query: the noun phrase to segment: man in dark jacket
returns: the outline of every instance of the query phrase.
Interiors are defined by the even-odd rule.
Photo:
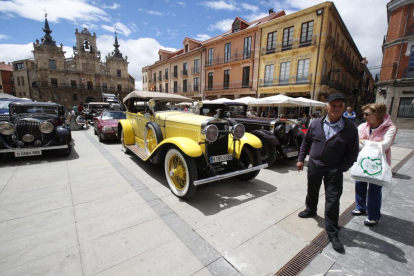
[[[323,179],[325,187],[325,228],[334,249],[338,251],[343,251],[344,247],[338,237],[339,229],[338,223],[339,217],[339,204],[343,189],[343,172],[347,171],[357,159],[359,148],[358,132],[354,123],[346,119],[342,116],[345,106],[345,97],[339,93],[334,93],[328,97],[325,107],[327,115],[321,118],[316,119],[309,127],[301,146],[297,164],[298,171],[303,170],[306,154],[310,149],[307,175],[308,179],[308,187],[306,201],[306,209],[297,215],[301,218],[307,218],[316,216],[320,187]]]

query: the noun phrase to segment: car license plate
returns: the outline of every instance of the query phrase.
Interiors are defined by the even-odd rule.
[[[224,162],[225,161],[231,160],[233,159],[233,155],[231,154],[224,154],[226,155],[211,156],[210,159],[210,163]]]
[[[288,152],[287,155],[288,158],[296,156],[298,156],[298,151],[294,151],[292,152]]]
[[[15,157],[23,157],[28,156],[41,155],[42,153],[42,151],[40,150],[23,150],[19,151],[16,151],[15,153]]]

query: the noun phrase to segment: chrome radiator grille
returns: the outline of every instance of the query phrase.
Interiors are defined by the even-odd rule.
[[[39,127],[40,123],[36,122],[20,122],[16,124],[16,130],[19,141],[22,137],[27,134],[33,135],[35,139],[33,140],[42,140],[41,133],[39,129]]]
[[[9,121],[9,116],[7,115],[0,115],[0,121]]]

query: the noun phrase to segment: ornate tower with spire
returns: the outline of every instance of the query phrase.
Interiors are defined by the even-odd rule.
[[[32,99],[39,101],[51,101],[63,104],[69,109],[81,102],[97,101],[101,100],[102,93],[118,94],[121,99],[135,88],[134,78],[128,74],[128,66],[127,57],[123,58],[122,54],[119,50],[120,45],[118,44],[117,34],[115,34],[114,52],[105,57],[106,61],[102,63],[100,53],[98,50],[96,41],[97,37],[95,33],[92,35],[85,27],[80,33],[77,28],[75,31],[76,39],[76,46],[73,46],[73,56],[65,58],[63,49],[63,45],[57,46],[51,35],[52,32],[46,16],[43,31],[46,35],[34,43],[34,67],[32,77],[29,81],[33,90]]]

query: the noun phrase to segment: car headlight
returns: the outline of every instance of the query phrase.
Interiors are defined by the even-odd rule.
[[[102,131],[111,131],[114,129],[110,126],[103,126],[102,129]]]
[[[232,130],[233,134],[233,136],[237,139],[241,139],[243,137],[245,133],[245,129],[244,125],[240,124],[235,124],[237,125],[234,125]]]
[[[204,130],[205,138],[208,142],[213,142],[218,139],[217,138],[219,133],[218,129],[216,125],[207,125]]]
[[[50,122],[44,122],[39,125],[39,130],[43,133],[47,134],[51,133],[54,129],[53,123],[52,125]]]
[[[290,128],[292,132],[292,134],[295,138],[296,135],[297,137],[299,126],[295,124],[296,125],[291,125]]]
[[[16,130],[15,126],[12,124],[7,122],[0,125],[0,133],[4,135],[9,135],[13,134]]]
[[[275,131],[275,135],[280,138],[281,138],[285,137],[286,133],[286,129],[285,124],[281,124],[277,126],[276,125]]]

